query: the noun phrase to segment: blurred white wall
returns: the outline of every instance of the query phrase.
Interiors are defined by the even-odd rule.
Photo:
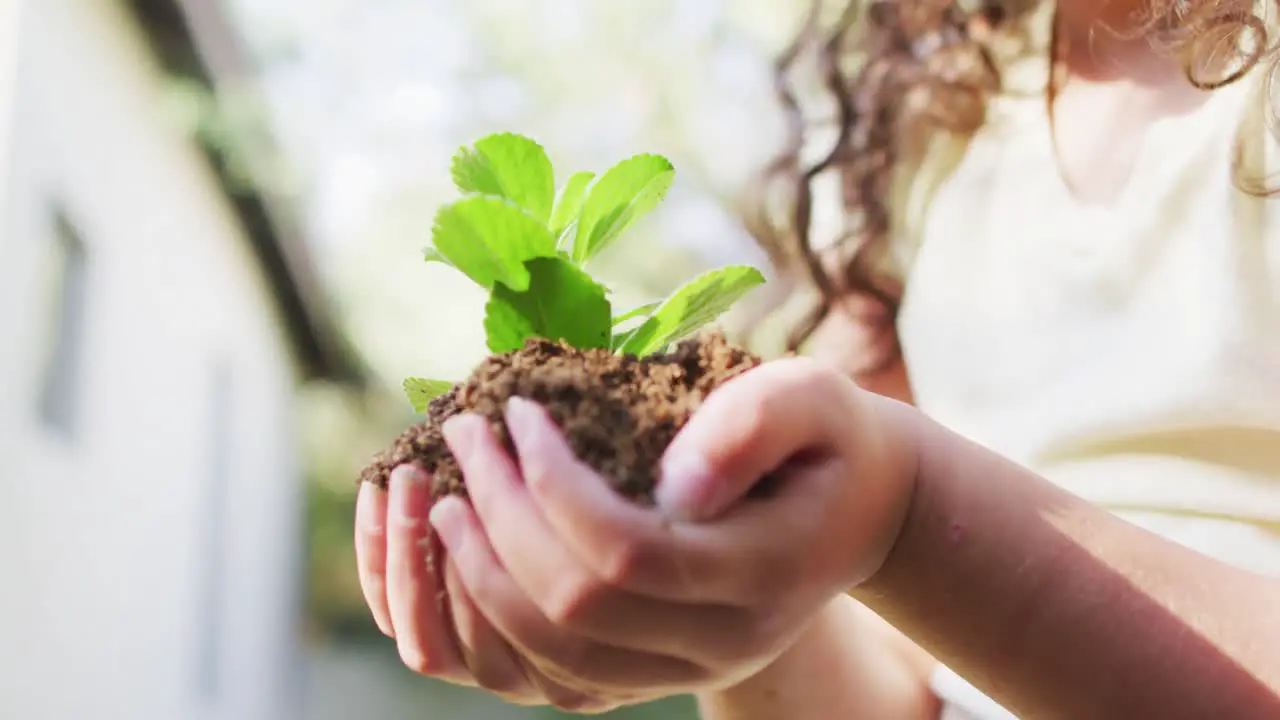
[[[16,43],[19,12],[22,0],[0,0],[0,109],[8,106],[13,92],[17,54]],[[5,196],[5,160],[11,137],[10,113],[0,111],[0,202]],[[4,206],[0,206],[1,214]]]
[[[13,143],[0,143],[4,215],[0,216],[0,718],[141,720],[288,719],[297,713],[297,634],[301,479],[295,466],[291,403],[295,373],[285,335],[249,247],[195,146],[163,120],[161,75],[138,30],[115,3],[98,0],[42,0],[25,4],[15,94],[0,93],[0,114],[12,120]],[[5,88],[7,18],[0,12],[0,92]]]

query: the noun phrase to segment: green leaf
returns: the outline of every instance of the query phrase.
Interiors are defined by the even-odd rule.
[[[424,257],[424,261],[429,263],[436,262],[451,266],[452,268],[453,265],[441,252],[434,247],[428,246],[422,249]]]
[[[556,200],[549,224],[550,229],[555,236],[560,237],[569,226],[577,220],[591,182],[595,179],[595,173],[583,171],[572,175],[561,190]]]
[[[653,301],[639,306],[623,313],[613,318],[613,326],[615,327],[627,321],[640,316],[648,314],[660,305],[663,301]]]
[[[667,158],[656,155],[638,155],[616,165],[604,174],[591,188],[585,200],[579,217],[573,251],[574,261],[581,265],[597,254],[611,243],[638,219],[652,211],[664,198],[674,179],[674,168]]]
[[[485,326],[488,348],[492,353],[504,353],[520,349],[529,338],[542,338],[554,341],[563,340],[578,348],[609,348],[611,326],[610,307],[604,288],[572,263],[559,257],[530,259],[527,266],[531,280],[526,290],[518,291],[503,285],[495,285],[486,306]]]
[[[610,344],[610,350],[618,351],[632,335],[643,326],[642,324],[634,326],[626,330],[619,332],[619,327],[631,320],[639,317],[648,315],[657,307],[661,305],[661,301],[654,301],[642,305],[625,312],[613,318],[613,334]]]
[[[491,288],[498,282],[516,290],[528,288],[529,276],[524,263],[532,258],[556,256],[555,239],[545,225],[509,201],[493,196],[472,196],[445,206],[437,213],[433,230],[433,246],[438,254],[482,287]]]
[[[453,383],[445,381],[416,378],[408,378],[403,381],[403,389],[416,413],[425,413],[431,400],[449,392],[453,387]]]
[[[729,266],[703,274],[673,293],[643,324],[630,334],[621,345],[619,352],[643,356],[655,352],[711,323],[727,310],[750,290],[764,282],[764,276],[751,266]]]
[[[488,136],[477,142],[473,148],[462,147],[454,156],[451,170],[454,183],[461,192],[503,197],[523,208],[545,225],[549,219],[555,194],[554,177],[552,163],[541,145],[529,138],[511,133],[501,133]]]

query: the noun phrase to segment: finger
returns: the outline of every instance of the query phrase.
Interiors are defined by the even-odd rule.
[[[386,568],[386,524],[387,496],[385,491],[368,482],[361,484],[356,503],[354,542],[358,575],[363,595],[379,630],[389,637],[394,635],[387,603],[385,576]]]
[[[678,604],[656,598],[639,596],[617,586],[628,568],[618,566],[615,576],[600,576],[574,554],[543,516],[516,468],[482,418],[462,417],[452,421],[446,435],[467,480],[469,496],[497,559],[518,585],[552,624],[607,645],[700,661],[720,659],[708,654],[738,643],[743,622],[741,610],[719,606]],[[544,412],[530,403],[513,398],[509,406],[508,421],[513,437],[521,436],[522,460],[526,455],[539,476],[572,476],[569,480],[604,488],[606,484],[589,469],[575,461]],[[564,449],[558,454],[541,451],[540,437]],[[541,432],[525,428],[531,421],[544,427]]]
[[[663,456],[660,481],[654,493],[658,504],[670,517],[687,520],[703,520],[718,516],[743,497],[759,481],[793,459],[827,451],[841,441],[841,435],[850,423],[852,383],[821,363],[800,357],[767,363],[738,376],[712,392],[672,442]]]
[[[475,607],[462,581],[453,558],[449,557],[446,562],[444,578],[452,620],[464,662],[474,682],[465,683],[486,689],[515,704],[538,704],[545,702],[541,693],[530,681],[512,648],[494,629]]]
[[[453,558],[449,556],[445,570],[445,585],[450,604],[451,617],[459,639],[459,646],[471,676],[465,684],[485,688],[510,703],[525,706],[551,705],[570,712],[600,712],[617,706],[602,697],[578,690],[552,680],[532,663],[522,658],[482,615],[470,597]]]
[[[598,714],[610,711],[646,699],[630,693],[605,693],[575,689],[570,681],[557,681],[531,661],[521,660],[527,675],[538,689],[544,699],[541,704],[548,704],[564,712],[574,714]]]
[[[554,626],[525,594],[502,566],[489,543],[479,517],[463,500],[451,497],[440,501],[432,512],[431,519],[449,553],[453,557],[467,591],[480,611],[522,654],[535,660],[540,668],[555,667],[554,679],[573,678],[575,687],[607,693],[626,690],[682,689],[707,678],[707,672],[687,661],[617,648],[595,642],[583,636]]]
[[[564,712],[577,715],[586,715],[599,714],[655,698],[630,692],[605,692],[576,689],[572,678],[553,679],[552,675],[530,660],[522,659],[522,663],[528,676],[533,684],[538,687],[546,703]]]
[[[689,524],[670,521],[660,513],[637,505],[619,495],[574,456],[571,448],[543,409],[529,402],[512,402],[508,407],[509,423],[529,494],[544,520],[580,562],[609,585],[639,595],[693,607],[715,608],[706,615],[698,615],[700,627],[682,629],[703,651],[720,646],[740,651],[751,649],[758,640],[743,629],[752,626],[741,614],[786,582],[785,568],[794,568],[794,548],[779,538],[805,538],[817,517],[813,503],[791,502],[807,498],[802,487],[811,485],[804,475],[792,475],[795,487],[766,506],[744,508],[729,519],[710,524]],[[503,497],[501,509],[512,504]],[[634,620],[622,624],[634,627]]]
[[[458,653],[446,631],[438,600],[439,583],[429,564],[432,543],[427,520],[431,502],[429,477],[417,467],[405,465],[396,468],[390,478],[387,504],[386,581],[388,610],[402,661],[411,669],[421,674],[461,681],[465,681],[466,673]]]
[[[611,692],[607,694],[580,688],[573,678],[561,673],[558,679],[533,660],[516,653],[516,657],[531,685],[536,687],[543,704],[549,704],[560,710],[575,714],[597,714],[645,700],[645,696],[630,692]]]
[[[527,673],[534,685],[540,688],[547,703],[566,713],[581,715],[600,714],[623,707],[637,704],[664,696],[659,694],[628,691],[608,691],[576,689],[580,682],[562,671],[556,672],[555,668],[544,663],[541,667],[533,661],[521,659]]]

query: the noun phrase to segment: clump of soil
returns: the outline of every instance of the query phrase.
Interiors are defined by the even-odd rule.
[[[625,496],[643,504],[651,504],[660,460],[669,443],[711,392],[731,378],[760,364],[761,359],[726,342],[719,333],[711,333],[680,343],[669,353],[641,358],[614,354],[606,350],[579,350],[562,343],[532,339],[519,351],[487,357],[466,382],[431,402],[426,421],[407,429],[361,473],[361,481],[385,487],[392,469],[404,463],[417,463],[434,478],[433,497],[466,493],[464,480],[442,437],[440,425],[459,412],[474,412],[488,418],[499,440],[512,449],[502,416],[507,399],[517,395],[543,404],[567,438],[576,455]]]

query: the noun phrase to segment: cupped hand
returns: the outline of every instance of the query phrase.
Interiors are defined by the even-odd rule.
[[[577,693],[618,703],[732,686],[771,664],[833,597],[872,574],[888,553],[907,507],[913,456],[885,407],[825,365],[801,358],[766,363],[715,391],[673,443],[664,460],[658,508],[641,507],[619,496],[574,455],[545,411],[526,400],[512,399],[506,417],[518,457],[508,457],[482,418],[462,414],[446,423],[445,436],[465,475],[472,503],[453,497],[438,501],[429,516],[450,557],[450,595],[459,590],[474,625],[498,636],[476,654],[505,644],[495,655]],[[400,610],[412,639],[401,638],[395,605],[418,602],[406,599],[388,603],[389,622],[401,643],[419,642],[431,652],[445,635],[422,636],[430,609]],[[418,595],[435,591],[420,571],[400,569],[387,539],[387,598],[399,574],[417,579]],[[769,474],[777,485],[765,499],[745,499],[752,485]]]
[[[510,702],[523,705],[553,705],[564,710],[585,713],[605,711],[627,703],[627,696],[604,697],[565,686],[550,679],[518,655],[478,610],[460,579],[456,564],[441,551],[428,528],[428,513],[431,507],[430,480],[419,468],[407,465],[396,468],[385,491],[369,483],[361,486],[356,506],[355,545],[359,578],[364,596],[379,630],[395,640],[405,666],[420,674],[460,685],[483,688]],[[444,564],[439,572],[433,571],[433,560]]]

